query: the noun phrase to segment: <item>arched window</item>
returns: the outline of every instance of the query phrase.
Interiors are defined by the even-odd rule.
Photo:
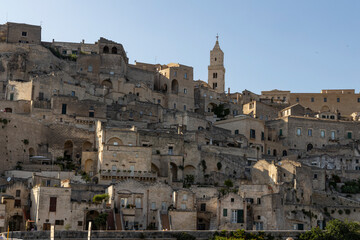
[[[309,151],[313,149],[313,146],[310,142],[307,146],[307,151]]]
[[[109,53],[109,47],[105,46],[103,49],[103,53]]]
[[[217,78],[217,73],[213,73],[213,78]]]
[[[114,47],[113,46],[111,54],[112,53],[113,54],[117,54],[117,49],[118,48]]]

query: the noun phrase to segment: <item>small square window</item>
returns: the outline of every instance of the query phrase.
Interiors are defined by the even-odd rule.
[[[317,173],[316,175],[315,173],[313,176],[314,179],[317,179],[318,177]]]
[[[314,97],[311,97],[311,102],[314,102]]]
[[[22,32],[22,36],[25,37],[27,36],[27,32]]]
[[[227,209],[223,209],[223,216],[226,217],[227,217]]]
[[[234,202],[234,198],[231,198],[231,202]]]
[[[239,130],[235,130],[234,133],[236,135],[240,134],[239,133]]]
[[[340,102],[340,98],[337,98],[337,102]]]

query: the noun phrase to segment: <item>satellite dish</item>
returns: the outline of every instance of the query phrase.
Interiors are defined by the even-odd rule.
[[[7,180],[7,182],[10,182],[11,181],[11,177],[8,177]]]

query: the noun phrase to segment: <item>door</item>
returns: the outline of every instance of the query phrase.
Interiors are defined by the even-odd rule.
[[[45,231],[50,230],[51,226],[51,224],[49,223],[44,223],[43,226],[43,231]]]

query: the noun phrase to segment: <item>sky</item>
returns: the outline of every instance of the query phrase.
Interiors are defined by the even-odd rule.
[[[79,42],[83,39],[88,43],[93,43],[102,37],[115,41],[123,45],[131,63],[140,62],[165,64],[174,62],[194,67],[194,80],[207,80],[207,70],[210,52],[214,45],[218,33],[220,46],[224,53],[224,64],[226,69],[225,80],[226,91],[230,87],[232,92],[240,92],[246,89],[259,94],[263,91],[272,89],[289,90],[293,92],[319,92],[323,89],[354,89],[359,93],[360,72],[360,1],[356,0],[337,1],[331,0],[246,0],[184,0],[180,1],[158,0],[104,0],[100,1],[86,0],[64,0],[60,1],[48,0],[0,0],[0,24],[11,22],[27,23],[42,26],[42,41],[56,41]]]

